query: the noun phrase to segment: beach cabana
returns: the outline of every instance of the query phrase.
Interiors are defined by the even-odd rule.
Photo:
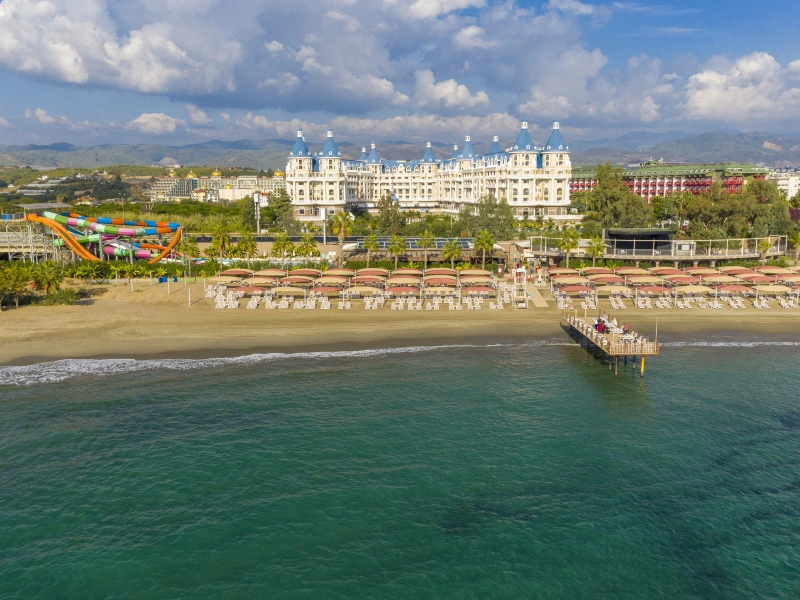
[[[701,279],[704,284],[708,283],[723,284],[730,284],[739,282],[738,278],[731,275],[721,275],[717,274],[715,275],[701,276]]]
[[[422,270],[417,268],[405,267],[401,267],[396,269],[392,270],[392,275],[407,275],[422,276]]]
[[[308,291],[311,293],[320,294],[326,296],[337,296],[341,294],[343,288],[336,286],[326,286],[317,286],[313,287]]]
[[[757,274],[755,275],[742,275],[738,277],[739,280],[750,283],[772,283],[776,282],[777,277],[764,274]]]
[[[297,275],[293,276],[287,276],[280,279],[279,282],[282,285],[311,285],[313,281],[312,277]]]
[[[339,285],[344,284],[348,282],[348,277],[328,275],[327,274],[319,277],[314,280],[314,285]]]
[[[663,283],[663,279],[652,275],[632,275],[627,277],[627,281],[631,284],[636,285],[650,284],[655,285]]]
[[[757,293],[782,293],[786,294],[793,290],[787,286],[778,284],[768,284],[766,285],[759,285],[755,287]]]
[[[583,285],[567,285],[562,287],[557,290],[561,293],[570,294],[594,294],[595,290],[596,289],[589,286]]]
[[[570,268],[558,267],[548,268],[548,273],[551,277],[556,275],[578,274],[578,270]]]
[[[389,271],[385,269],[381,268],[365,268],[357,271],[356,275],[361,276],[379,276],[386,277],[389,275]]]
[[[462,294],[496,294],[496,289],[490,286],[467,286],[461,288]]]
[[[420,282],[420,278],[415,276],[407,275],[392,275],[386,279],[385,283],[388,285],[418,285]]]
[[[486,269],[468,268],[470,269],[464,269],[459,272],[461,276],[467,275],[471,276],[476,275],[491,276],[492,272]]]
[[[793,274],[789,275],[782,275],[778,276],[778,277],[780,281],[796,283],[800,282],[800,274]]]
[[[592,283],[597,284],[611,284],[615,283],[624,284],[625,282],[625,278],[617,275],[609,274],[600,274],[596,275],[589,275],[588,278]]]
[[[747,274],[757,274],[757,271],[745,267],[739,266],[726,266],[718,268],[720,269],[718,270],[727,275],[732,275],[737,276]]]
[[[381,293],[383,290],[376,288],[368,286],[354,286],[344,291],[349,296],[362,296],[360,297],[371,296]]]
[[[793,272],[786,268],[767,265],[762,265],[760,266],[753,267],[753,270],[762,273],[770,275],[789,274]]]
[[[275,283],[277,279],[273,277],[254,276],[241,280],[242,285],[247,285],[245,286],[254,285],[271,285]]]
[[[707,267],[701,267],[688,267],[684,270],[688,273],[692,275],[703,275],[718,274],[719,272],[718,270],[713,268]]]
[[[644,285],[637,288],[637,292],[640,294],[662,294],[669,293],[672,291],[668,288],[663,286],[653,285]]]
[[[723,285],[715,286],[715,288],[718,292],[727,293],[737,294],[748,293],[752,291],[750,287],[740,284],[732,284],[730,285]]]
[[[385,277],[381,276],[371,275],[357,275],[352,277],[350,281],[355,284],[370,283],[382,283],[385,281]]]
[[[270,292],[278,296],[284,295],[287,296],[298,296],[296,295],[304,296],[309,291],[305,288],[293,286],[286,286],[282,285],[271,288]]]
[[[487,276],[479,275],[468,275],[459,277],[462,284],[487,284],[491,283],[491,278]],[[583,278],[579,278],[584,282],[587,281]]]
[[[443,275],[456,276],[458,275],[458,271],[454,269],[446,268],[442,268],[436,267],[438,268],[432,268],[425,271],[425,276],[434,275]]]
[[[266,269],[261,269],[255,272],[254,275],[272,277],[283,277],[287,274],[286,270],[277,268],[264,268]]]
[[[674,285],[681,284],[699,284],[701,280],[699,276],[692,276],[684,274],[685,275],[665,275],[663,278],[664,281]]]
[[[451,277],[441,276],[429,276],[424,278],[424,282],[425,286],[455,286],[457,282],[455,278]]]
[[[687,286],[678,287],[674,288],[676,293],[689,294],[708,294],[714,290],[708,286],[700,285],[685,285]]]
[[[599,295],[622,295],[627,297],[633,294],[630,289],[624,286],[618,285],[603,285],[605,286],[600,286],[595,289],[595,293]]]
[[[213,283],[230,283],[242,281],[242,277],[239,277],[230,275],[228,276],[223,275],[210,278],[209,281]]]
[[[581,269],[580,272],[584,276],[608,274],[613,274],[613,270],[605,267],[586,267],[588,268]]]
[[[398,294],[407,293],[416,294],[420,292],[420,289],[417,287],[406,285],[397,285],[395,286],[387,287],[385,290],[387,294]]]
[[[669,275],[686,275],[685,271],[677,268],[671,267],[654,267],[649,269],[649,272],[654,275],[663,277]]]
[[[249,276],[254,274],[254,270],[245,269],[241,269],[235,268],[233,269],[228,269],[220,273],[221,276]]]
[[[563,276],[551,277],[551,283],[555,285],[582,284],[586,284],[589,282],[588,278],[578,275],[561,275]],[[466,279],[462,278],[462,282]]]
[[[255,292],[264,292],[268,288],[257,286],[240,286],[232,289],[232,291],[245,294],[251,294]]]

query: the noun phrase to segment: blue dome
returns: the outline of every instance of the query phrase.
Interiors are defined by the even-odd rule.
[[[528,132],[528,123],[524,120],[521,125],[521,130],[511,150],[513,152],[531,152],[536,150],[535,146]]]
[[[302,130],[297,130],[297,138],[293,148],[289,156],[292,157],[310,157],[311,155],[305,142],[303,138]]]
[[[475,158],[475,153],[471,143],[471,139],[469,135],[465,136],[465,143],[459,155],[459,158],[464,159],[468,159]]]
[[[325,143],[322,149],[320,156],[327,157],[340,157],[341,155],[336,144],[333,139],[332,131],[328,130],[327,134],[327,138]]]
[[[426,150],[421,160],[422,163],[433,163],[437,162],[437,161],[432,151],[431,142],[427,142]]]
[[[379,164],[381,161],[376,151],[376,147],[374,141],[371,145],[371,149],[369,154],[367,158],[367,164]]]
[[[569,149],[560,133],[558,122],[554,122],[552,131],[545,145],[544,150],[550,152],[554,152],[559,151],[568,153]]]

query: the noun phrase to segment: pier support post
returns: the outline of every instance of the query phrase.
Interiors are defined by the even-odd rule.
[[[640,365],[640,374],[643,376],[645,372],[645,356],[643,355],[641,356]]]
[[[615,375],[618,375],[618,367],[619,357],[615,357],[615,367],[614,369]]]

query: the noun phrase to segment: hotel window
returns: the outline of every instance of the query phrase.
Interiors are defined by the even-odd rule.
[[[303,208],[299,208],[298,211],[299,215],[304,215],[305,213],[305,209]]]

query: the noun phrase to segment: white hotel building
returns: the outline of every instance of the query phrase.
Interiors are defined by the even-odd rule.
[[[579,220],[580,215],[569,215],[569,184],[571,173],[569,150],[560,133],[558,122],[554,123],[552,132],[543,147],[535,146],[529,134],[526,122],[522,122],[520,131],[513,145],[505,151],[501,149],[496,135],[488,154],[475,154],[469,135],[459,151],[457,144],[450,159],[436,159],[428,142],[425,154],[418,160],[402,161],[380,159],[373,142],[369,154],[364,147],[358,160],[343,159],[330,130],[320,153],[310,152],[300,130],[286,166],[286,188],[295,208],[295,216],[302,221],[321,221],[327,215],[357,207],[374,211],[377,203],[388,192],[403,209],[457,214],[463,207],[475,207],[480,198],[488,194],[507,201],[517,219],[541,217],[559,222]]]

